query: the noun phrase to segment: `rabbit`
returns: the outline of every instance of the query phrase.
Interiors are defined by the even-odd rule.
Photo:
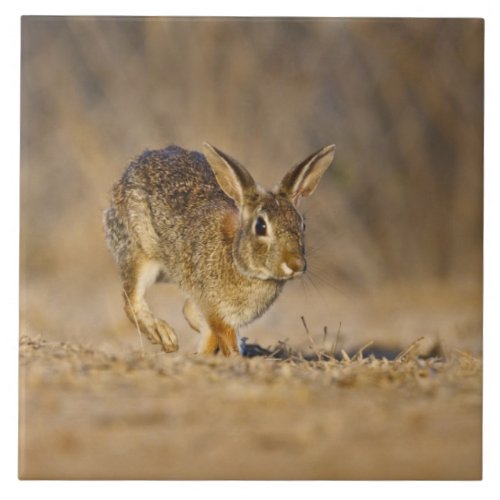
[[[111,206],[103,213],[107,244],[119,267],[122,279],[126,315],[153,344],[160,344],[166,353],[178,350],[177,336],[169,324],[153,315],[145,300],[145,291],[156,282],[176,283],[186,295],[183,314],[190,326],[201,335],[198,348],[199,354],[214,354],[220,351],[226,356],[244,353],[238,334],[239,328],[261,316],[277,298],[287,281],[306,272],[304,241],[304,220],[298,209],[300,199],[311,195],[334,158],[335,146],[329,145],[312,154],[288,172],[274,189],[266,190],[256,183],[246,168],[234,159],[210,144],[203,143],[204,155],[173,145],[161,150],[146,151],[132,161],[119,181],[113,186]]]

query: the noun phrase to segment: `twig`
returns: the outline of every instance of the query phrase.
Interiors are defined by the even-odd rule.
[[[283,353],[283,355],[282,359],[287,360],[285,359],[289,359],[292,357],[290,351],[290,349],[287,343],[288,342],[288,338],[283,341],[279,340],[277,345],[273,351],[269,355],[269,357],[273,358],[279,353]],[[270,346],[269,351],[271,348]]]
[[[453,348],[452,351],[458,354],[464,358],[471,362],[475,362],[479,361],[479,359],[471,354],[465,351],[461,350],[457,348]]]
[[[144,348],[142,337],[142,333],[140,330],[138,323],[137,318],[133,309],[129,298],[128,295],[124,289],[123,288],[123,292],[126,299],[128,303],[130,311],[131,311],[133,316],[137,331],[139,335],[140,342],[142,354],[143,359],[145,357],[145,353]]]
[[[403,351],[396,357],[394,361],[402,361],[411,351],[415,349],[420,342],[425,338],[423,337],[419,337],[421,338],[416,339],[410,346]]]
[[[319,351],[310,333],[305,319],[304,316],[300,316],[305,329],[306,334],[309,340],[310,346],[310,347],[319,358]]]
[[[343,348],[341,351],[342,356],[344,361],[349,362],[351,361],[351,359],[347,353]]]
[[[323,332],[322,351],[322,358],[327,361],[335,361],[335,357],[333,353],[332,352],[327,350],[326,345],[326,341],[328,334],[328,330],[327,326],[324,326]]]
[[[337,348],[338,342],[340,335],[340,333],[342,322],[339,322],[339,326],[338,328],[336,337],[334,342],[331,347],[330,352],[331,355],[334,359],[335,357],[335,353]]]
[[[374,342],[375,341],[371,340],[360,348],[354,355],[352,358],[353,359],[363,360],[363,352],[367,347],[371,346]]]
[[[324,331],[323,336],[323,349],[325,349],[326,337],[327,339],[328,333],[327,327],[325,324],[324,328],[323,333]]]

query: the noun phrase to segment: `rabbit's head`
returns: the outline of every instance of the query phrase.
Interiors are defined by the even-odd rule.
[[[247,170],[235,160],[211,145],[204,143],[204,153],[222,190],[234,201],[238,211],[228,215],[229,219],[224,221],[226,228],[234,236],[233,256],[241,273],[247,276],[260,279],[286,280],[301,275],[306,269],[306,262],[304,252],[304,232],[305,226],[302,215],[298,212],[297,208],[301,198],[311,195],[316,188],[322,175],[333,161],[335,146],[330,145],[311,155],[288,172],[277,187],[270,191],[265,190],[257,184]]]

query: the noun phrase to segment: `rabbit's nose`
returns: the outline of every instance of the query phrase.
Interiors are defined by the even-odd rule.
[[[291,254],[286,256],[282,265],[283,269],[287,275],[297,274],[305,272],[307,266],[305,258],[299,254]]]

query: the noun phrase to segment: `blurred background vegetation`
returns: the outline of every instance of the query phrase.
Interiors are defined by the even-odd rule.
[[[437,282],[448,290],[472,289],[476,315],[481,315],[483,190],[483,21],[462,19],[307,19],[108,18],[24,17],[22,21],[21,186],[21,312],[26,328],[62,335],[133,330],[122,317],[119,277],[104,244],[100,215],[107,205],[111,187],[131,159],[145,149],[161,148],[173,143],[197,151],[206,140],[243,162],[262,184],[272,187],[293,164],[329,142],[338,145],[334,165],[313,197],[305,202],[312,276],[316,287],[334,291],[322,293],[329,308],[339,290],[378,291],[395,284],[408,287]]]

